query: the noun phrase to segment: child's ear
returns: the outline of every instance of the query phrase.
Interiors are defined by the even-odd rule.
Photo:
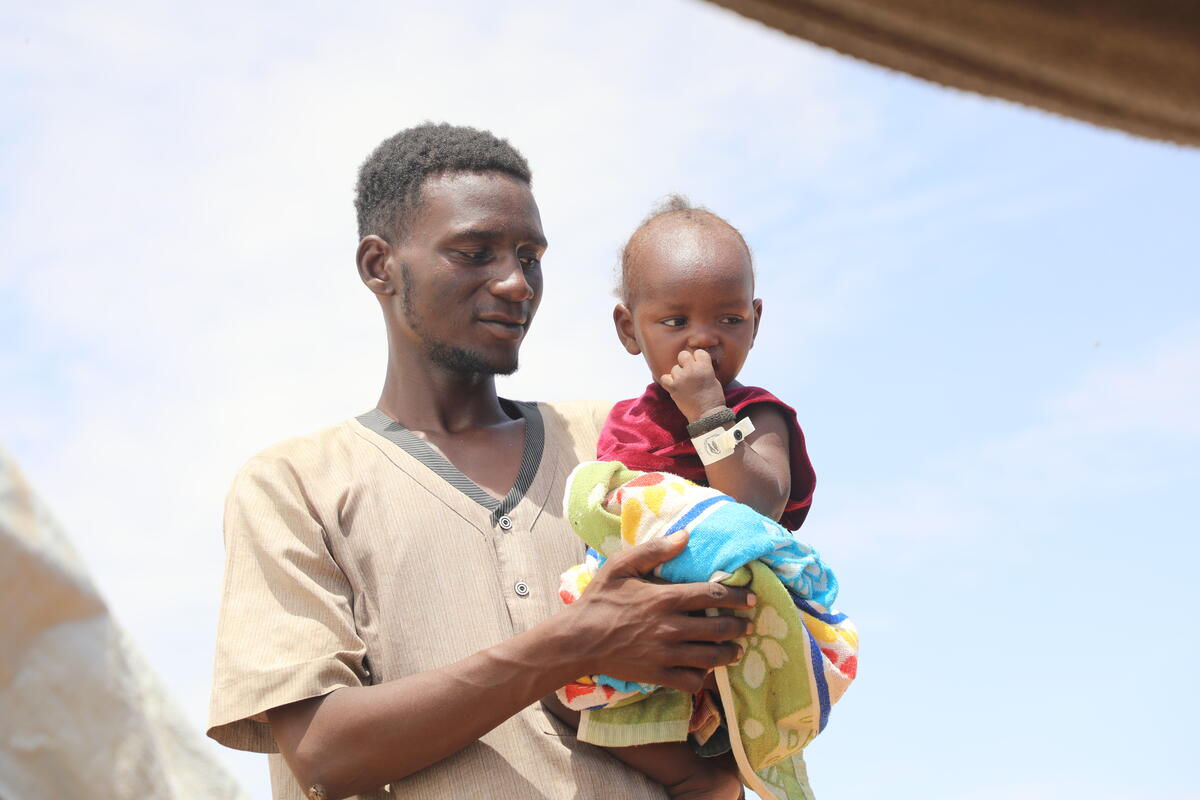
[[[642,352],[636,338],[631,310],[623,303],[619,303],[614,307],[613,318],[618,337],[628,353],[632,355],[638,355]]]
[[[754,318],[752,341],[756,338],[759,329],[763,308],[763,304],[761,299],[757,298],[753,300]]]

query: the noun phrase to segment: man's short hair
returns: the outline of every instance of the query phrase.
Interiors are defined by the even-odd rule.
[[[366,159],[359,170],[355,199],[359,239],[374,234],[388,240],[403,235],[403,228],[412,211],[420,205],[420,188],[427,178],[453,172],[501,172],[531,184],[531,172],[525,159],[509,142],[486,131],[443,123],[427,123],[401,131],[382,142]]]

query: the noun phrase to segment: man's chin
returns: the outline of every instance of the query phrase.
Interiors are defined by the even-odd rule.
[[[496,355],[488,355],[475,351],[442,343],[430,343],[427,348],[428,356],[432,362],[452,372],[464,375],[510,375],[518,370],[518,355],[515,351],[510,354]]]

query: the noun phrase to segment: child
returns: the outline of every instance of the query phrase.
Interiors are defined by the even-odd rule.
[[[720,490],[794,531],[801,525],[810,506],[815,479],[794,410],[763,389],[740,385],[736,379],[754,342],[762,312],[762,300],[754,298],[754,276],[750,251],[740,233],[723,219],[705,209],[692,207],[682,197],[674,196],[636,230],[622,252],[620,301],[613,312],[619,338],[629,354],[644,356],[654,381],[640,397],[615,404],[599,439],[597,459],[621,461],[629,469],[670,472]],[[691,439],[720,428],[727,429],[740,417],[749,417],[755,430],[727,455],[704,466]]]
[[[793,530],[801,526],[810,505],[815,479],[794,410],[765,390],[739,384],[736,379],[753,344],[762,314],[762,300],[754,298],[754,276],[750,251],[739,232],[720,217],[675,195],[633,233],[622,253],[620,299],[613,312],[617,333],[628,353],[644,356],[654,381],[641,396],[615,404],[598,442],[597,459],[617,461],[634,470],[670,472],[716,488]],[[670,797],[737,797],[741,789],[736,769],[728,757],[705,759],[681,742],[609,749],[612,754],[666,786]],[[745,430],[744,417],[753,424],[753,433],[713,444],[703,463],[692,440],[712,439],[730,428]],[[698,705],[713,708],[712,698],[697,697]],[[717,736],[704,748],[711,753]]]

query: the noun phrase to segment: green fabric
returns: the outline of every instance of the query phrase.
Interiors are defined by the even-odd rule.
[[[660,689],[636,701],[595,711],[581,711],[581,723],[577,738],[601,746],[630,746],[654,742],[681,741],[687,739],[691,710],[691,696],[676,690]]]
[[[756,771],[772,766],[802,749],[819,731],[819,707],[813,682],[808,637],[789,593],[766,564],[756,560],[748,565],[751,578],[748,585],[758,598],[753,617],[754,632],[745,639],[743,658],[728,668],[728,680],[738,732],[749,761]],[[724,690],[722,697],[731,731],[735,726]]]
[[[753,619],[754,633],[740,641],[745,653],[738,664],[716,671],[724,713],[746,783],[767,800],[812,800],[801,751],[818,730],[819,714],[806,628],[788,591],[766,564],[755,560],[721,582],[750,588],[759,599],[755,608],[735,613]],[[616,706],[582,712],[579,739],[603,746],[623,746],[686,739],[692,706],[690,695],[664,688]],[[605,499],[623,484],[642,475],[615,462],[594,462],[579,466],[572,475],[566,494],[568,518],[582,540],[608,558],[631,545],[622,537],[621,518],[604,508]],[[744,765],[748,764],[753,774],[747,775]]]
[[[588,462],[577,467],[570,476],[566,497],[566,505],[568,518],[577,535],[585,542],[607,558],[623,549],[620,518],[606,510],[603,505],[608,494],[623,484],[637,477],[643,473],[627,469],[618,462]]]

